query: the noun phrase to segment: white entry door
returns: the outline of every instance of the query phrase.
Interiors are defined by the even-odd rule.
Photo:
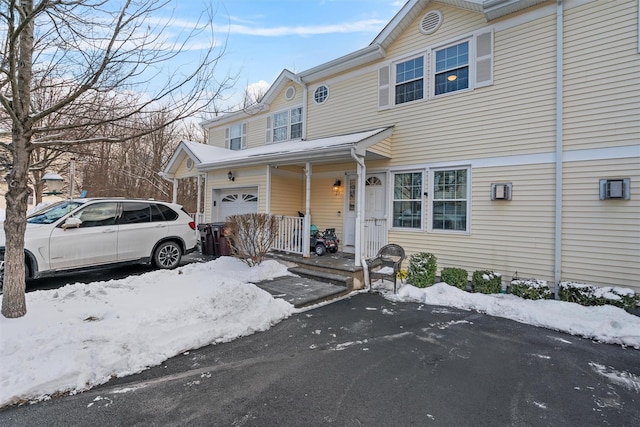
[[[385,217],[386,213],[386,175],[383,173],[367,174],[365,182],[365,200],[364,219],[368,219],[372,218],[381,219]],[[356,211],[357,179],[357,175],[348,175],[346,181],[345,211],[343,229],[343,252],[353,253],[355,249]]]

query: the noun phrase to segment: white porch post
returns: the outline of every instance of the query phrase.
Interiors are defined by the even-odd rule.
[[[173,188],[172,193],[173,191],[172,197],[172,201],[174,204],[177,203],[178,182],[178,180],[177,178],[173,178]]]
[[[361,261],[363,254],[364,222],[364,214],[363,214],[365,202],[365,189],[366,167],[364,161],[364,156],[358,155],[353,148],[352,151],[352,156],[357,164],[357,191],[356,196],[355,245],[355,265],[358,266],[362,265]]]
[[[311,197],[310,193],[311,189],[311,177],[312,169],[311,163],[307,162],[305,166],[306,188],[305,214],[303,228],[303,257],[308,258],[310,257],[310,201]]]
[[[196,226],[199,225],[200,221],[201,205],[201,193],[202,175],[198,175],[197,178],[197,198],[196,219],[195,217]]]

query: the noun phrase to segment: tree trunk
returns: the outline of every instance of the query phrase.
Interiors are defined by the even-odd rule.
[[[24,236],[26,228],[26,212],[29,193],[28,176],[33,125],[30,117],[32,70],[32,62],[34,42],[34,22],[31,18],[21,24],[25,26],[18,39],[19,49],[13,51],[17,56],[17,85],[14,89],[13,94],[14,111],[16,116],[13,121],[12,140],[13,167],[7,177],[8,190],[5,197],[7,208],[4,226],[6,238],[4,260],[3,295],[1,313],[8,318],[22,317],[26,314],[24,240]],[[24,16],[30,16],[33,11],[33,0],[23,0],[21,4],[23,8]]]

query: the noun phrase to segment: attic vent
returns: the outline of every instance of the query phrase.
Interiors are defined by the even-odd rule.
[[[186,161],[186,167],[189,171],[190,170],[192,169],[194,165],[194,161],[190,158],[189,157]]]
[[[439,28],[442,22],[443,16],[440,11],[430,11],[424,16],[420,22],[420,32],[423,34],[428,35],[436,32]]]
[[[290,100],[294,98],[296,91],[294,87],[293,86],[289,86],[286,90],[285,94],[285,98],[288,100]]]

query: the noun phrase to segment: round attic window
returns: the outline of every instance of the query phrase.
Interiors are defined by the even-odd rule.
[[[314,101],[318,104],[323,104],[327,99],[329,94],[329,90],[327,86],[326,85],[322,85],[315,89],[314,94]]]
[[[194,165],[194,161],[190,158],[189,157],[186,161],[186,167],[189,171],[190,170],[192,169]]]
[[[294,97],[296,93],[296,89],[292,86],[290,86],[286,89],[285,94],[285,98],[288,100],[292,100]]]
[[[439,28],[442,23],[443,17],[442,12],[435,10],[429,12],[424,16],[420,22],[420,33],[427,35],[435,33]]]

